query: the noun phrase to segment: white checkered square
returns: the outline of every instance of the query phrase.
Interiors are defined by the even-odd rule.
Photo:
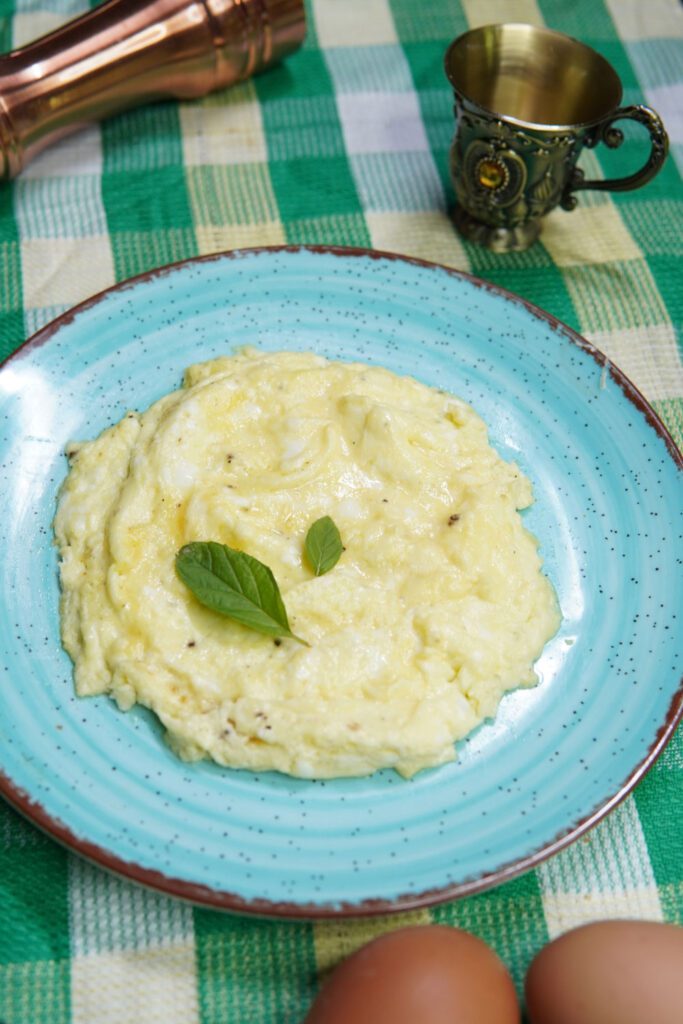
[[[350,155],[366,153],[428,151],[429,145],[421,116],[417,96],[413,91],[393,93],[366,93],[342,94],[336,97],[347,150]]]
[[[574,893],[556,893],[544,895],[543,902],[547,928],[551,939],[572,929],[594,921],[618,919],[662,920],[662,911],[657,889],[656,888],[634,888],[626,891]]]
[[[421,213],[394,212],[390,213],[366,213],[365,218],[374,248],[438,262],[463,270],[469,270],[469,262],[462,242],[446,212],[441,211],[426,211]]]
[[[69,19],[69,15],[51,10],[22,11],[17,4],[17,10],[12,23],[12,42],[13,48],[20,48],[57,29]]]
[[[609,203],[598,206],[578,207],[570,213],[562,210],[555,210],[546,218],[543,226],[542,241],[556,265],[560,267],[580,266],[641,259],[643,254],[627,229],[614,203]]]
[[[638,388],[649,401],[675,399],[683,395],[683,369],[673,325],[666,324],[609,332],[591,332],[589,338]]]
[[[199,1020],[193,918],[189,906],[114,877],[76,857],[70,857],[69,865],[72,1024],[140,1024],[192,1024]]]
[[[109,236],[72,239],[23,239],[20,245],[24,301],[25,307],[71,306],[112,285],[116,280]]]
[[[287,240],[285,234],[284,227],[280,221],[271,221],[257,224],[196,224],[195,233],[199,254],[203,255],[231,249],[277,245],[284,245]]]
[[[379,45],[398,42],[397,35],[388,0],[313,0],[313,14],[319,42],[322,48],[346,46],[355,47],[361,45]]]
[[[633,799],[629,798],[609,815],[598,827],[538,868],[538,876],[549,935],[553,938],[572,928],[593,920],[611,918],[638,918],[650,920],[662,920],[662,909],[644,835]]]
[[[622,261],[615,257],[614,262],[602,263],[598,261],[582,265],[568,265],[563,268],[562,275],[580,320],[581,332],[590,336],[597,332],[609,332],[656,326],[670,322],[666,307],[651,271],[645,259]]]
[[[100,125],[91,125],[80,130],[76,133],[54,144],[33,158],[21,173],[21,180],[31,180],[35,179],[92,177],[102,175],[103,164]]]
[[[429,911],[425,909],[389,916],[379,916],[371,919],[345,920],[337,921],[333,920],[316,922],[313,926],[316,965],[320,975],[331,969],[362,946],[383,934],[402,928],[430,924],[431,918]]]
[[[211,96],[202,102],[182,104],[179,109],[185,165],[193,166],[264,162],[268,159],[260,106],[253,83],[249,82],[233,89],[217,94],[221,103]]]
[[[71,960],[71,1024],[180,1024],[200,1024],[194,943],[140,951],[131,949],[75,958]]]
[[[626,41],[640,41],[650,38],[683,38],[683,12],[679,0],[609,0],[605,0],[613,21],[622,39]]]
[[[45,9],[61,16],[63,21],[70,20],[89,10],[90,6],[88,0],[15,0],[15,9],[18,13],[35,14]]]
[[[503,5],[500,0],[462,0],[462,5],[470,28],[502,22],[515,22],[543,26],[544,20],[536,0],[506,0]]]
[[[356,48],[336,48],[325,51],[325,58],[334,82],[336,93],[383,92],[393,93],[411,91],[415,88],[409,64],[401,47],[396,45],[374,46],[363,45]]]

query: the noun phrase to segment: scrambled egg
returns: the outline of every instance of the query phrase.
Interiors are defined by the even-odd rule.
[[[525,530],[517,510],[532,503],[531,485],[514,464],[503,461],[489,445],[485,425],[467,404],[444,392],[372,366],[334,362],[311,354],[245,352],[188,368],[183,388],[161,399],[143,414],[130,413],[94,441],[69,446],[71,469],[60,494],[54,528],[60,552],[62,639],[74,662],[78,695],[111,693],[123,710],[138,702],[152,709],[166,728],[171,746],[185,760],[209,756],[222,765],[318,778],[359,775],[392,766],[404,776],[455,759],[454,743],[495,712],[505,690],[537,681],[532,664],[560,622],[554,590],[541,572],[536,539]],[[203,607],[175,574],[175,554],[185,543],[213,540],[249,553],[273,569],[294,631],[311,645],[265,636]],[[302,553],[307,531],[315,519],[330,515],[338,526],[345,549],[336,567],[316,578]]]

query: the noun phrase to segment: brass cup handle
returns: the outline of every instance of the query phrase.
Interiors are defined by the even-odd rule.
[[[661,168],[668,153],[669,139],[661,119],[655,111],[645,105],[636,105],[618,109],[596,127],[585,140],[585,145],[591,149],[601,142],[611,148],[618,148],[624,140],[623,132],[613,126],[615,121],[629,118],[645,126],[648,130],[651,142],[651,150],[647,161],[641,169],[633,174],[616,179],[600,180],[584,180],[584,171],[575,167],[562,196],[561,205],[565,210],[571,210],[577,205],[577,199],[572,193],[580,190],[591,189],[605,191],[627,191],[639,188],[652,179]]]

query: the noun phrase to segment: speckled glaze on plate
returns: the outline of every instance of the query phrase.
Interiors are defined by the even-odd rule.
[[[683,519],[680,457],[656,416],[626,379],[578,335],[517,298],[452,270],[382,254],[350,250],[269,249],[230,253],[165,268],[99,295],[38,333],[0,369],[0,792],[30,819],[76,851],[139,882],[207,905],[258,914],[303,917],[380,913],[431,904],[486,888],[519,873],[572,841],[611,809],[643,775],[674,730],[683,702],[677,674],[681,638]],[[183,764],[168,751],[153,715],[138,707],[123,715],[108,698],[76,699],[70,661],[59,644],[57,574],[51,527],[56,495],[67,468],[62,449],[70,438],[91,438],[132,408],[142,409],[179,384],[184,366],[245,344],[268,349],[302,349],[380,364],[450,390],[472,403],[488,424],[492,441],[505,458],[516,459],[534,484],[537,502],[526,515],[559,596],[564,623],[538,663],[542,684],[506,695],[497,717],[459,745],[458,761],[405,781],[389,770],[369,778],[321,782],[222,769],[210,763]]]

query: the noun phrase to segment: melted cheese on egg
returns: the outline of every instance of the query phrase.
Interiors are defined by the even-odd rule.
[[[453,396],[377,367],[329,361],[312,354],[245,352],[188,368],[183,386],[141,414],[130,413],[94,441],[70,446],[71,468],[60,495],[54,527],[60,553],[62,639],[74,662],[78,695],[111,693],[123,710],[139,701],[160,717],[173,749],[186,760],[209,757],[223,765],[319,778],[365,774],[390,766],[405,775],[455,759],[454,743],[495,712],[504,691],[536,682],[533,663],[560,622],[554,591],[542,571],[535,538],[525,529],[518,511],[533,501],[529,481],[489,445],[485,425],[469,406]],[[287,638],[277,642],[201,606],[175,574],[175,554],[186,542],[214,540],[253,555],[271,568],[280,587],[293,632],[309,641],[309,648]],[[325,576],[315,578],[302,551],[308,528],[324,514],[334,518],[346,547],[338,564]]]

